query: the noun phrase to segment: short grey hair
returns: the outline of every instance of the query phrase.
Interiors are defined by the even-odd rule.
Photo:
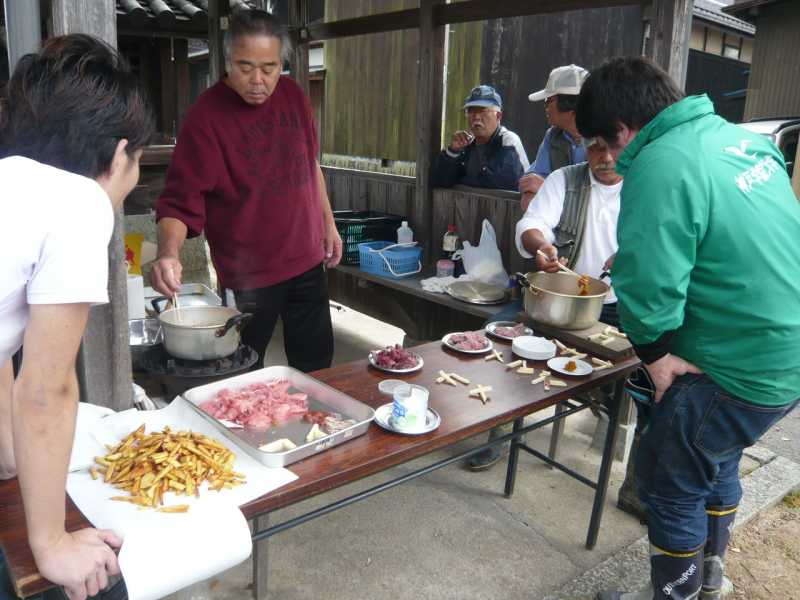
[[[291,40],[287,29],[274,15],[260,9],[239,9],[232,14],[229,20],[229,25],[224,36],[223,48],[226,65],[230,65],[233,44],[238,39],[248,36],[264,36],[277,38],[281,46],[280,53],[281,61],[286,62],[289,58],[293,50]]]

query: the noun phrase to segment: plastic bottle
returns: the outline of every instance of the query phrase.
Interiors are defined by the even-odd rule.
[[[413,231],[408,225],[408,221],[403,221],[401,227],[397,229],[397,242],[401,244],[413,242]]]
[[[458,248],[458,234],[456,233],[455,226],[451,224],[443,237],[443,247],[442,245],[443,253],[445,258],[452,259],[452,255]]]

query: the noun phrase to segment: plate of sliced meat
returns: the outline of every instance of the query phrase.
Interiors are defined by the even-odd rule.
[[[442,343],[449,348],[459,352],[470,354],[482,354],[488,352],[494,348],[492,342],[485,337],[482,332],[474,332],[468,331],[466,332],[456,332],[445,335],[442,339]]]
[[[486,332],[491,335],[500,339],[511,341],[520,336],[528,336],[533,335],[533,330],[523,324],[510,321],[499,321],[490,323],[486,327]]]
[[[389,346],[381,350],[375,350],[370,352],[368,357],[371,365],[376,368],[383,371],[393,373],[411,373],[419,370],[423,367],[424,362],[421,356],[403,348],[398,343],[394,346]]]

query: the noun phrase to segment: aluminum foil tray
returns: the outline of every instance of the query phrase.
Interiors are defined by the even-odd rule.
[[[366,432],[375,414],[372,408],[300,371],[287,366],[273,366],[187,390],[183,396],[199,413],[216,427],[225,436],[261,463],[269,467],[283,467],[347,441]],[[301,419],[264,430],[254,429],[229,428],[219,420],[209,415],[199,408],[200,404],[214,398],[219,391],[225,388],[233,390],[255,383],[267,381],[276,378],[286,378],[292,382],[292,389],[308,394],[309,410],[340,413],[344,419],[354,419],[357,423],[347,428],[312,442],[306,442],[306,436],[313,425]],[[258,447],[286,437],[295,444],[296,448],[281,452],[262,452]]]

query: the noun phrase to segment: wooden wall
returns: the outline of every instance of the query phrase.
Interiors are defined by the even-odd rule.
[[[411,177],[329,167],[322,167],[326,182],[329,197],[334,210],[352,209],[357,210],[374,210],[402,216],[411,215],[415,185],[415,179]]]
[[[494,85],[502,95],[504,102],[503,124],[520,135],[530,159],[534,158],[547,127],[543,102],[532,103],[527,98],[530,93],[544,88],[549,72],[556,67],[573,63],[590,70],[612,57],[641,54],[642,12],[639,5],[619,8],[607,8],[557,13],[546,15],[488,21],[484,33],[481,72],[482,82]]]
[[[468,91],[479,83],[494,85],[504,98],[504,124],[519,134],[529,154],[534,156],[546,128],[542,103],[532,104],[527,100],[528,93],[543,88],[551,68],[573,62],[590,69],[610,57],[641,53],[642,13],[640,6],[575,11],[450,25],[449,41],[444,141],[466,124],[461,106]],[[418,37],[416,29],[386,34],[376,34],[326,42],[326,113],[323,146],[324,153],[374,157],[391,160],[415,160],[415,139]],[[326,20],[362,16],[369,11],[380,12],[418,6],[414,0],[326,0]]]
[[[793,116],[800,115],[800,60],[798,60],[798,31],[800,31],[800,2],[795,1],[764,6],[756,23],[757,31],[745,109],[745,119],[775,116]]]
[[[433,200],[433,225],[432,230],[433,246],[435,253],[441,248],[441,240],[449,224],[455,225],[461,241],[469,241],[473,246],[479,244],[483,220],[488,219],[495,231],[504,266],[509,273],[520,271],[524,273],[532,268],[533,261],[522,258],[516,249],[515,240],[516,224],[522,216],[519,193],[496,190],[484,190],[457,185],[454,189],[435,189]]]
[[[323,152],[357,156],[365,156],[399,160],[415,160],[417,65],[419,36],[417,30],[403,31],[368,35],[325,42],[326,83]],[[326,0],[326,20],[332,21],[377,13],[419,7],[419,0]]]

